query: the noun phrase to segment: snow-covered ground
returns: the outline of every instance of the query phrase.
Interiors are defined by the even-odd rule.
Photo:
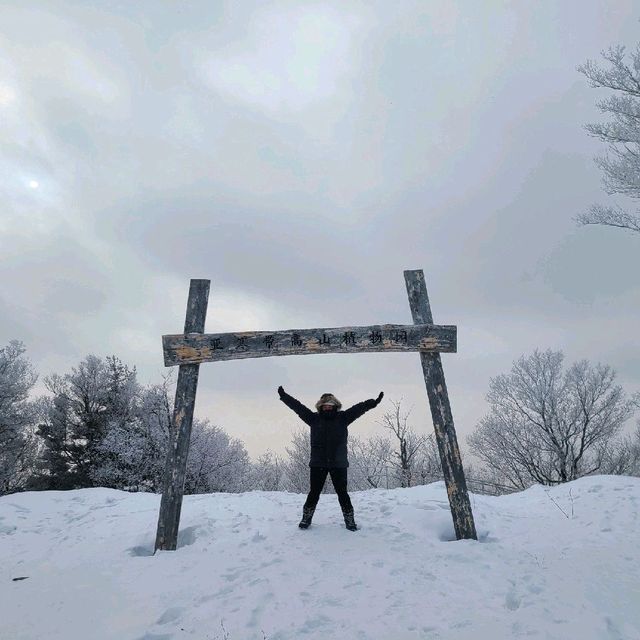
[[[0,639],[5,640],[182,640],[382,639],[386,640],[551,638],[566,640],[640,639],[640,478],[596,476],[548,490],[538,486],[521,493],[501,497],[471,496],[480,541],[452,541],[453,529],[443,482],[409,489],[364,491],[351,494],[360,531],[345,530],[335,495],[322,495],[312,527],[304,532],[297,528],[303,497],[295,494],[261,492],[188,496],[184,499],[179,550],[152,555],[160,496],[103,489],[15,494],[0,498]]]

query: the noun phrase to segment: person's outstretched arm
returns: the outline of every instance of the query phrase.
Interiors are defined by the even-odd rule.
[[[285,392],[282,386],[278,386],[278,393],[282,402],[283,402],[299,416],[306,424],[311,425],[315,413],[296,399]]]
[[[344,414],[347,419],[347,423],[351,423],[363,415],[367,411],[376,407],[381,401],[385,393],[381,392],[376,399],[370,399],[360,402],[345,410]]]

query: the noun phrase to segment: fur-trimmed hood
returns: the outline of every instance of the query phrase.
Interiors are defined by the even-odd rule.
[[[336,407],[336,410],[340,410],[342,406],[341,402],[331,393],[324,393],[316,403],[315,407],[319,412],[321,406],[325,404],[330,404]]]

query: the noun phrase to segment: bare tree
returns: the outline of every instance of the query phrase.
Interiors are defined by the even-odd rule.
[[[415,459],[415,472],[416,484],[425,484],[444,479],[442,469],[442,465],[434,433],[430,433],[424,437],[421,446]]]
[[[614,384],[615,374],[609,366],[591,365],[585,361],[576,362],[564,374],[562,370],[563,355],[560,351],[536,352],[515,362],[510,373],[491,379],[487,399],[491,406],[490,413],[481,420],[477,429],[468,439],[472,451],[509,486],[523,488],[534,483],[552,485],[604,470],[604,466],[616,437],[626,421],[633,414],[634,400],[626,398],[621,387]]]
[[[608,64],[603,69],[591,60],[578,67],[578,71],[587,77],[591,87],[609,89],[615,93],[597,104],[599,110],[610,118],[607,122],[585,125],[588,133],[606,143],[608,153],[595,159],[597,165],[602,171],[605,191],[610,195],[619,194],[635,199],[640,198],[640,44],[630,56],[630,64],[625,63],[625,46],[613,46],[600,54]],[[640,217],[627,212],[617,206],[593,205],[589,211],[578,216],[577,220],[581,225],[596,224],[617,227],[640,233]]]
[[[418,469],[421,465],[418,463],[427,442],[427,435],[417,435],[407,422],[411,411],[403,412],[401,401],[391,401],[392,409],[383,414],[380,424],[393,434],[394,446],[389,460],[401,487],[409,487],[417,484],[416,480],[419,476]]]

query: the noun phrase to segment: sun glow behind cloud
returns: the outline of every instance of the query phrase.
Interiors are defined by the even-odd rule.
[[[15,89],[8,85],[4,84],[0,84],[0,106],[9,106],[15,102],[17,98],[17,93]]]

